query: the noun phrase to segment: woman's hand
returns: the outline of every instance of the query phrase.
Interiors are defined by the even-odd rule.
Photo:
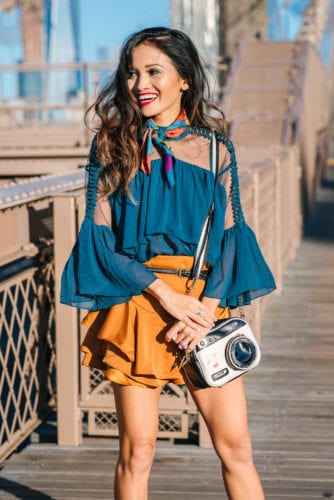
[[[167,285],[161,280],[157,279],[145,290],[147,292],[156,298],[162,307],[172,316],[177,320],[181,321],[185,326],[194,331],[199,332],[201,328],[210,328],[215,320],[215,316],[211,309],[194,297],[183,294],[177,292]]]
[[[183,349],[187,352],[191,352],[199,341],[204,337],[205,337],[212,326],[212,324],[208,327],[202,327],[194,329],[191,328],[181,321],[177,321],[167,332],[165,337],[166,341],[173,341],[178,344],[179,348]],[[200,302],[203,309],[210,311],[213,316],[215,321],[214,312],[219,303],[220,300],[206,297],[202,297]]]
[[[194,297],[182,294],[176,292],[162,281],[157,279],[145,290],[157,299],[162,307],[172,316],[177,320],[171,328],[167,332],[165,338],[167,342],[173,341],[178,344],[180,349],[184,349],[189,353],[195,346],[208,332],[215,322],[215,310],[220,300],[206,297],[202,297],[200,301]]]
[[[191,352],[199,341],[207,334],[211,327],[197,327],[194,329],[186,325],[182,321],[178,321],[166,332],[165,338],[167,342],[173,341],[178,345],[179,349],[187,350],[185,352]]]

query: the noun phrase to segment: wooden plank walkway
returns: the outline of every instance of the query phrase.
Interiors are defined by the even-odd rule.
[[[331,169],[324,188],[320,193],[309,224],[307,235],[303,240],[295,260],[284,273],[284,293],[275,297],[266,315],[262,330],[262,342],[263,360],[259,368],[245,378],[248,392],[250,423],[253,436],[255,460],[265,488],[267,500],[317,499],[334,497],[334,262],[334,169]],[[58,447],[52,440],[52,431],[45,443],[31,443],[6,461],[0,475],[0,499],[9,500],[15,498],[61,500],[82,499],[112,499],[113,472],[117,451],[117,439],[86,439],[82,447]],[[201,449],[193,444],[172,444],[168,442],[159,442],[150,482],[150,500],[224,499],[219,466],[212,449]]]

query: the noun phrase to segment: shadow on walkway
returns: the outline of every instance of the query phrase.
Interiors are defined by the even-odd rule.
[[[0,476],[0,498],[2,496],[1,491],[4,491],[9,494],[16,498],[21,499],[30,499],[35,500],[39,499],[46,500],[54,500],[54,498],[42,492],[17,482],[4,478]]]

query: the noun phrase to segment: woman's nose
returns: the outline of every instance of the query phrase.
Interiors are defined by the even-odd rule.
[[[145,90],[149,88],[149,80],[146,75],[138,75],[136,85],[138,91],[140,92]]]

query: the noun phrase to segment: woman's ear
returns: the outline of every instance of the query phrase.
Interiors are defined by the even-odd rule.
[[[184,91],[189,89],[189,85],[187,81],[186,82],[185,80],[181,82],[181,90]]]

